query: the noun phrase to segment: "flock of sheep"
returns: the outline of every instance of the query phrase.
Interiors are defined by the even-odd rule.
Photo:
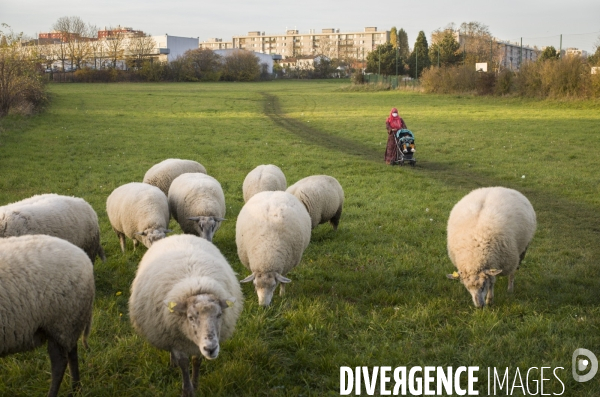
[[[236,241],[239,260],[252,274],[240,281],[212,240],[225,216],[225,198],[219,182],[208,174],[201,164],[191,160],[169,159],[154,166],[146,173],[143,183],[133,182],[117,187],[107,198],[107,214],[124,253],[127,238],[132,239],[135,248],[140,242],[148,248],[139,264],[131,289],[129,312],[134,329],[156,347],[170,352],[172,364],[180,367],[183,379],[183,396],[192,396],[197,385],[200,358],[213,359],[219,355],[220,342],[231,336],[243,307],[243,298],[240,283],[253,281],[260,305],[268,306],[278,285],[280,296],[290,279],[285,276],[299,263],[311,237],[311,229],[328,221],[337,229],[343,209],[344,193],[337,179],[324,175],[309,176],[288,187],[283,171],[273,165],[260,165],[248,174],[242,186],[245,203],[236,220]],[[52,382],[48,396],[56,396],[67,365],[71,374],[73,391],[79,388],[77,342],[82,333],[84,347],[90,330],[95,286],[92,266],[97,256],[106,261],[101,242],[97,214],[83,199],[44,193],[0,208],[0,356],[33,349],[47,341],[52,370]],[[515,190],[499,187],[476,189],[454,205],[448,222],[448,254],[458,271],[447,277],[460,280],[470,292],[477,308],[492,303],[495,279],[497,275],[509,276],[509,291],[513,290],[514,276],[537,227],[535,213],[527,198]],[[167,236],[170,217],[176,220],[185,234]],[[192,363],[191,378],[189,372],[190,356]]]

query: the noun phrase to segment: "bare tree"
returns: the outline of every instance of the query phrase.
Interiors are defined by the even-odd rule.
[[[337,40],[332,38],[329,36],[320,36],[318,45],[316,49],[316,55],[321,55],[325,56],[330,59],[337,59],[339,56],[339,44]]]
[[[492,44],[494,43],[493,37],[487,25],[475,21],[470,23],[463,22],[460,26],[459,30],[460,36],[459,43],[463,49],[465,63],[487,62],[491,59],[498,59],[498,46]]]
[[[70,17],[60,17],[53,26],[54,31],[61,33],[61,39],[66,45],[66,50],[71,61],[71,65],[79,69],[93,56],[93,51],[90,42],[95,39],[93,37],[95,32],[92,31],[94,27],[83,22],[82,18],[75,16]]]
[[[112,68],[116,68],[117,62],[124,59],[126,46],[126,36],[122,31],[117,31],[113,28],[111,28],[112,33],[105,39],[103,43],[106,49],[106,54],[111,64]]]
[[[155,53],[156,43],[152,37],[146,34],[137,34],[130,38],[128,44],[127,48],[127,52],[132,63],[134,65],[139,68],[145,60],[150,59]]]

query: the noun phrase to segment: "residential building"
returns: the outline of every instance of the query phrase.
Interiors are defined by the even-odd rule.
[[[499,64],[500,68],[512,70],[519,70],[521,64],[529,61],[534,62],[537,60],[539,53],[538,49],[527,46],[523,46],[519,43],[513,43],[506,41],[495,41],[499,46],[499,55],[500,53]]]
[[[233,47],[233,41],[225,42],[220,38],[211,38],[199,44],[199,47],[202,48],[214,50],[227,49],[232,49]]]
[[[134,30],[130,27],[121,27],[120,24],[117,28],[107,29],[105,26],[104,30],[99,30],[97,35],[98,39],[110,38],[115,37],[119,35],[128,36],[140,36],[146,34],[140,30]]]
[[[580,56],[584,58],[586,58],[588,57],[588,53],[587,51],[576,48],[571,47],[566,49],[565,54],[567,56]]]
[[[330,58],[343,58],[366,59],[367,54],[379,45],[389,42],[390,31],[377,31],[377,27],[366,27],[363,32],[341,32],[337,29],[323,29],[319,34],[312,30],[307,33],[300,33],[297,29],[287,30],[284,34],[266,35],[265,32],[253,31],[244,36],[233,36],[233,48],[242,49],[268,54],[279,54],[286,58],[290,57],[324,55]]]

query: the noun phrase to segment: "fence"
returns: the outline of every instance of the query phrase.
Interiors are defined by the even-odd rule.
[[[391,76],[376,74],[364,74],[364,84],[372,84],[389,85],[393,89],[400,87],[409,87],[414,88],[420,85],[420,81],[404,76]]]

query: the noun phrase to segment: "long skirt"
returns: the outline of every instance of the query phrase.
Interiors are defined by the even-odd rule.
[[[385,160],[386,164],[390,165],[396,160],[397,156],[397,147],[395,141],[394,136],[391,132],[388,136],[388,137],[385,155]]]

